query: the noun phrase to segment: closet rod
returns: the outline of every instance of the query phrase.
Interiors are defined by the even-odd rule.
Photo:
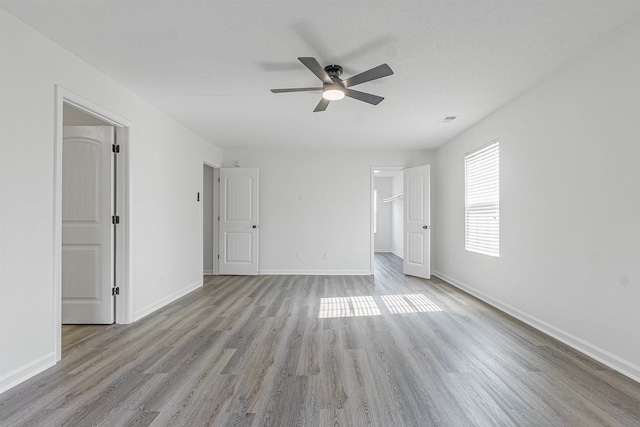
[[[386,198],[382,199],[382,202],[386,203],[390,202],[403,198],[404,194],[402,193]]]

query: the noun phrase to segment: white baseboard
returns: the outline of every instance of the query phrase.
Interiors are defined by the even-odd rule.
[[[56,364],[55,353],[51,352],[0,377],[0,394],[21,383],[49,368]]]
[[[203,273],[203,275],[214,275],[214,271],[212,270],[204,270]]]
[[[571,334],[544,321],[519,310],[476,289],[438,271],[433,271],[434,275],[474,296],[542,332],[562,342],[630,378],[640,383],[640,367],[610,352]]]
[[[260,270],[258,275],[373,275],[372,271],[368,270]]]
[[[377,253],[392,253],[392,250],[390,249],[375,249],[374,252]]]
[[[397,253],[399,252],[391,251],[391,253],[397,256],[402,259],[404,258],[403,254]]]
[[[203,286],[203,282],[204,281],[200,280],[166,297],[143,308],[139,310],[134,313],[134,322],[139,320],[144,317],[161,308],[170,303],[195,290]]]

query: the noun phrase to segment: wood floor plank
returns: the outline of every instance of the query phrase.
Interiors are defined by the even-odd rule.
[[[358,425],[362,424],[375,426],[382,425],[379,414],[379,405],[376,398],[376,386],[372,379],[372,375],[369,369],[365,350],[361,349],[350,349],[345,351],[345,369],[346,381],[352,391],[350,397],[347,401],[347,414],[349,418],[349,425]]]
[[[310,376],[318,375],[320,372],[319,361],[319,357],[321,350],[323,330],[320,326],[322,321],[316,317],[312,317],[307,322],[302,336],[301,353],[297,371],[296,374]]]
[[[168,407],[163,409],[150,426],[190,426],[223,425],[220,421],[228,415],[225,408],[233,397],[235,388],[238,378],[232,375],[204,376],[201,386],[195,389],[194,393],[187,396],[176,396]]]
[[[206,276],[203,287],[131,325],[64,325],[63,330],[63,360],[55,366],[0,396],[0,426],[327,426],[640,426],[640,384],[436,278],[425,280],[401,274],[402,260],[390,254],[376,254],[375,276]]]

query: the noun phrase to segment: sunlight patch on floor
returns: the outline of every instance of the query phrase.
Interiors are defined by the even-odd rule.
[[[380,308],[372,296],[359,296],[357,297],[335,297],[321,298],[318,318],[332,318],[347,317],[370,316],[378,316],[382,314]],[[383,295],[379,297],[383,302],[391,314],[397,314],[418,313],[442,311],[440,307],[424,295],[420,294],[399,294],[397,295]]]
[[[349,317],[362,316],[372,316],[381,315],[380,309],[374,300],[372,296],[361,296],[359,297],[343,297],[321,298],[320,303],[320,307],[319,318]]]
[[[403,295],[383,295],[380,297],[391,314],[402,314],[411,313],[430,312],[443,311],[440,307],[425,296],[421,294],[405,294]]]

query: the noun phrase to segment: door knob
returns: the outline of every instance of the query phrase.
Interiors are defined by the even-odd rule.
[[[430,229],[430,226],[426,225],[425,225],[421,228],[426,229]]]
[[[255,228],[253,229],[257,228],[257,225],[252,225],[252,228]]]

